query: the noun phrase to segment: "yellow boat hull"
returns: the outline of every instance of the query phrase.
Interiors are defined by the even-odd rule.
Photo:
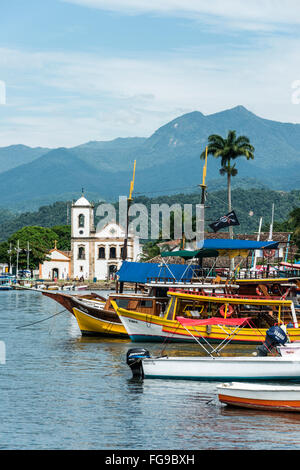
[[[128,338],[127,332],[122,323],[115,322],[109,321],[99,318],[92,316],[76,308],[73,308],[73,311],[82,335],[97,336],[105,336],[123,338]]]
[[[213,325],[205,326],[207,325],[192,327],[187,331],[177,320],[169,320],[155,316],[130,311],[114,306],[123,323],[126,328],[131,340],[134,342],[148,341],[146,342],[161,342],[166,340],[169,342],[194,342],[196,337],[200,341],[207,341],[211,343],[219,343],[231,337],[231,343],[236,344],[261,344],[265,340],[267,329],[244,326],[243,328]],[[287,332],[291,341],[300,341],[300,328],[288,328]]]

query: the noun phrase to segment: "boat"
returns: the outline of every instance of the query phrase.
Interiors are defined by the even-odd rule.
[[[300,357],[300,341],[295,341],[293,342],[284,344],[286,345],[277,346],[277,349],[280,355],[285,356],[295,355],[299,355]]]
[[[233,382],[231,383],[224,383],[217,386],[218,399],[221,403],[232,406],[238,407],[249,408],[259,410],[281,411],[296,412],[300,412],[300,385],[281,385],[261,384]]]
[[[300,381],[300,358],[282,356],[274,357],[243,356],[239,357],[230,356],[214,357],[153,357],[149,356],[139,360],[140,372],[132,375],[144,378],[177,379],[182,380],[223,381],[241,380],[242,381]],[[135,355],[135,360],[141,356]]]
[[[79,296],[77,295],[72,295],[60,292],[54,292],[42,291],[42,294],[51,298],[59,303],[74,315],[78,323],[82,335],[96,336],[110,333],[110,336],[123,337],[128,337],[128,334],[114,308],[112,305],[113,300],[118,305],[133,309],[137,309],[143,312],[147,315],[160,315],[168,302],[168,297],[153,297],[148,293],[144,294],[126,293],[111,293],[107,299],[94,293]]]
[[[82,335],[85,336],[107,336],[117,338],[128,338],[127,332],[122,323],[113,311],[106,310],[102,309],[101,312],[96,308],[91,307],[91,306],[87,309],[85,305],[82,305],[81,308],[73,308],[73,312],[76,319]]]
[[[90,305],[95,308],[102,309],[107,299],[104,297],[95,293],[92,293],[84,295],[74,295],[68,294],[61,292],[53,292],[46,290],[41,290],[41,293],[45,296],[50,298],[56,301],[71,313],[73,314],[73,307],[79,307],[79,309],[81,305],[80,301],[84,301],[86,305]]]
[[[213,343],[223,342],[229,333],[233,335],[232,342],[238,344],[261,344],[264,340],[268,329],[276,323],[285,323],[288,327],[288,334],[291,342],[300,340],[300,330],[294,305],[291,300],[283,300],[278,297],[269,298],[254,296],[245,297],[233,294],[216,294],[204,295],[200,292],[195,291],[170,289],[168,293],[170,298],[169,303],[163,315],[146,315],[142,312],[125,308],[112,300],[112,304],[120,318],[130,337],[133,342],[161,342],[165,341],[172,342],[192,342],[195,336],[201,341],[207,341]],[[236,329],[239,319],[249,317],[248,324],[237,332]],[[225,325],[222,319],[228,320]],[[183,317],[185,321],[178,321]]]
[[[12,282],[12,276],[3,275],[5,276],[0,276],[0,291],[4,291],[11,290],[13,289]]]
[[[127,364],[130,368],[134,377],[143,378],[150,378],[211,381],[277,381],[300,381],[300,356],[285,356],[273,355],[273,349],[278,345],[285,344],[288,338],[283,329],[277,326],[270,328],[267,332],[264,344],[258,347],[257,351],[247,356],[231,356],[221,355],[221,351],[231,342],[233,335],[228,333],[226,340],[214,347],[207,342],[205,346],[193,337],[205,352],[206,356],[181,356],[177,357],[165,355],[152,357],[147,349],[141,348],[134,348],[127,351]],[[241,320],[236,328],[242,328],[247,325],[248,319]],[[180,320],[184,322],[185,318]]]

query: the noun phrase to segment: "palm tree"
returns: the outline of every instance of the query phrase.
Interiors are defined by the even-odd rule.
[[[221,158],[221,162],[220,175],[227,175],[228,208],[229,212],[232,210],[231,201],[231,178],[235,176],[239,172],[236,168],[236,163],[232,164],[232,161],[242,156],[246,157],[248,159],[254,159],[254,147],[251,145],[248,137],[243,135],[238,137],[236,135],[236,131],[229,130],[227,138],[223,138],[219,135],[213,134],[208,137],[208,154],[212,154],[216,158]],[[229,228],[230,238],[233,238],[233,231],[231,225]],[[201,154],[200,158],[205,159],[205,151]]]

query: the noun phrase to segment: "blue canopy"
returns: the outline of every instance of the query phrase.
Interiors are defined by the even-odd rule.
[[[161,253],[161,257],[167,257],[174,256],[181,257],[185,259],[200,258],[212,257],[216,257],[220,255],[224,255],[224,252],[233,251],[240,251],[270,249],[277,249],[279,242],[269,241],[262,242],[262,241],[243,240],[233,239],[208,239],[197,243],[198,249],[193,251],[189,250],[181,250]]]
[[[230,239],[208,239],[201,242],[200,241],[197,245],[199,249],[218,250],[251,250],[272,249],[277,249],[279,242],[269,241],[254,241],[250,240]]]
[[[144,284],[150,281],[151,278],[159,278],[159,280],[166,280],[170,279],[178,281],[189,280],[193,277],[193,271],[197,266],[192,266],[177,264],[151,263],[130,262],[124,261],[117,273],[119,277],[119,282],[139,283]]]

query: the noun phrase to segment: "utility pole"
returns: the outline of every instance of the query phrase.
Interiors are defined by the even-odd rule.
[[[29,247],[29,240],[27,243],[27,251],[26,249],[27,257],[27,270],[29,270],[29,258],[31,249]]]
[[[19,254],[22,250],[19,247],[19,239],[17,242],[17,247],[15,249],[17,253],[17,257],[16,270],[16,279],[18,279],[18,272],[19,258]]]
[[[9,274],[12,274],[12,266],[11,262],[12,256],[12,245],[10,242],[10,247],[8,251],[9,257]]]

